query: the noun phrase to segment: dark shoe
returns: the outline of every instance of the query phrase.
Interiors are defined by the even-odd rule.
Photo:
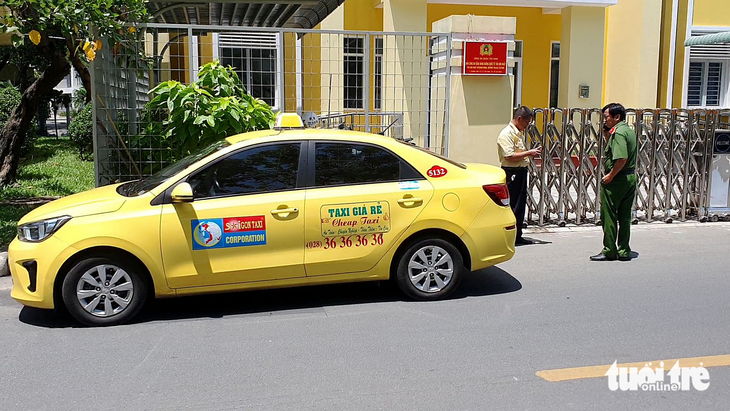
[[[523,238],[519,238],[515,240],[515,245],[530,245],[534,244],[534,241],[527,239]]]
[[[630,261],[631,259],[631,257],[629,256],[618,256],[618,260],[621,261]]]
[[[606,254],[600,253],[598,254],[590,257],[591,262],[592,261],[613,261],[617,258],[604,255]]]

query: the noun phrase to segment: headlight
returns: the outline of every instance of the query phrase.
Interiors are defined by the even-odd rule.
[[[20,241],[29,242],[41,242],[49,237],[62,226],[72,218],[69,216],[60,216],[62,217],[53,218],[41,221],[25,224],[18,227],[18,237]]]

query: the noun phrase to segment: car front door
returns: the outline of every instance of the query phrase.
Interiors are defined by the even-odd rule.
[[[304,277],[304,190],[299,188],[298,180],[304,180],[298,170],[303,159],[300,141],[255,146],[238,151],[190,175],[186,180],[193,188],[194,202],[163,205],[161,221],[161,248],[168,285],[173,288],[220,285],[256,281]]]
[[[311,142],[309,158],[310,174],[305,202],[306,229],[305,265],[307,276],[313,276],[365,271],[373,268],[427,205],[433,194],[433,188],[430,183],[406,162],[388,150],[376,145],[350,142]]]

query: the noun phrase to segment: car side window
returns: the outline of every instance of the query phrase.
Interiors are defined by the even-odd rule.
[[[395,155],[384,149],[366,144],[350,143],[322,143],[315,144],[315,186],[328,186],[398,181],[404,177],[412,179],[417,177],[418,173],[409,165]]]
[[[282,143],[255,147],[238,152],[219,161],[192,175],[188,180],[193,189],[194,198],[205,198],[289,190],[296,188],[298,167],[301,147],[301,143]]]

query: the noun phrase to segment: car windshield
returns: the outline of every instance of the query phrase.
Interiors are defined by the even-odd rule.
[[[193,153],[179,161],[169,166],[146,178],[126,183],[118,187],[117,191],[122,195],[128,197],[132,197],[141,195],[156,187],[164,182],[168,179],[201,159],[230,145],[226,140],[221,140],[203,148]]]

